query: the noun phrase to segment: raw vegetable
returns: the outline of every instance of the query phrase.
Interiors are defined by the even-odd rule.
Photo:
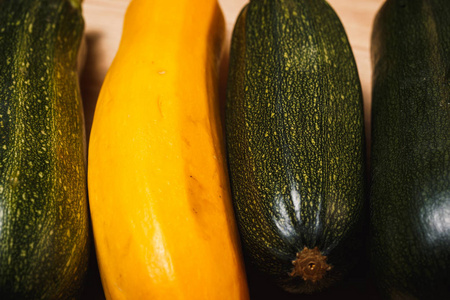
[[[84,26],[80,1],[24,0],[0,1],[0,299],[69,299],[79,294],[83,281],[89,255],[88,230],[88,214],[86,192],[84,121],[76,68],[78,51]]]
[[[103,84],[95,112],[89,147],[89,172],[88,177],[90,204],[98,260],[103,285],[107,299],[248,299],[246,279],[230,196],[218,102],[218,64],[224,39],[224,20],[218,3],[214,0],[173,2],[158,0],[133,0],[127,10],[120,47]]]
[[[309,0],[289,0],[283,1],[253,0],[243,9],[234,28],[230,57],[226,114],[227,145],[234,204],[244,248],[250,262],[288,291],[309,293],[325,288],[342,277],[361,253],[357,234],[361,226],[365,192],[364,183],[365,163],[363,109],[361,87],[353,55],[345,33],[338,17],[325,1]]]
[[[374,24],[372,40],[373,86],[372,127],[372,155],[371,220],[372,235],[371,240],[372,264],[381,292],[389,299],[450,299],[450,200],[450,88],[449,81],[450,59],[450,8],[447,1],[439,0],[424,1],[420,0],[408,1],[388,0],[379,11]]]

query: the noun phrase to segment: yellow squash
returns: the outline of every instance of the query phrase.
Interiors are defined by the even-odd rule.
[[[127,10],[121,43],[118,52],[102,86],[95,113],[89,148],[89,168],[88,177],[90,206],[101,278],[107,299],[248,299],[248,290],[230,196],[218,102],[218,63],[224,40],[224,22],[222,13],[216,0],[133,0]]]

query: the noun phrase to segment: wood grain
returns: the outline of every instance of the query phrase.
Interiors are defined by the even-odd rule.
[[[130,0],[83,0],[83,11],[86,23],[85,32],[87,51],[86,63],[81,76],[80,85],[85,108],[86,126],[89,137],[96,102],[101,86],[108,69],[112,62],[117,51],[120,41],[124,16]],[[376,13],[385,0],[365,0],[361,1],[345,0],[328,0],[329,4],[333,7],[340,18],[346,31],[355,56],[362,86],[365,109],[365,118],[367,139],[369,140],[370,126],[371,86],[370,39],[373,21]],[[339,290],[332,290],[323,296],[311,297],[306,296],[301,299],[325,299],[329,297],[341,295],[349,299],[375,299],[371,290],[363,277],[360,281],[356,278]],[[247,1],[241,0],[218,0],[221,6],[225,16],[227,31],[226,47],[229,48],[229,42],[234,23],[240,11]],[[92,265],[88,280],[88,286],[84,299],[104,299],[96,267],[94,254],[92,260]],[[253,294],[252,299],[264,299],[274,291],[269,287]],[[294,296],[284,295],[285,299],[296,299]],[[355,274],[365,274],[361,272]],[[363,263],[362,268],[366,267]]]

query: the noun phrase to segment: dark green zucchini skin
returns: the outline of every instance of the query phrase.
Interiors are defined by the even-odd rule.
[[[89,252],[85,164],[85,145],[84,122],[76,68],[78,51],[84,28],[80,1],[50,0],[0,0],[0,299],[71,299],[78,294],[86,271]]]
[[[226,133],[229,169],[234,205],[246,259],[287,291],[311,293],[330,285],[343,276],[361,253],[361,243],[358,234],[362,226],[365,197],[365,145],[362,94],[355,61],[344,30],[337,15],[324,0],[254,0],[244,7],[235,25],[231,46],[226,108]],[[296,255],[305,248],[318,249],[332,267],[321,280],[314,282],[290,275]]]
[[[389,299],[450,299],[450,80],[450,6],[447,0],[412,0],[406,1],[388,0],[379,11],[374,22],[371,47],[373,68],[372,143],[372,174],[370,210],[371,214],[371,261],[381,292]]]

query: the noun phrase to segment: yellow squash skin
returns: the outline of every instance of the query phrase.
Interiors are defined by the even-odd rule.
[[[89,147],[88,181],[90,205],[97,254],[103,286],[107,299],[248,299],[248,289],[230,195],[218,102],[218,63],[224,36],[224,22],[222,13],[216,0],[181,0],[176,2],[164,0],[133,0],[127,10],[121,43],[117,54],[103,84],[95,112]]]

